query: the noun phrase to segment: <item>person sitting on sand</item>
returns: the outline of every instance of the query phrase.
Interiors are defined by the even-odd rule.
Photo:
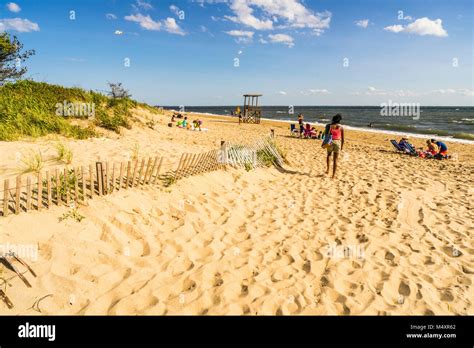
[[[438,148],[438,152],[437,154],[443,157],[446,157],[448,152],[448,148],[446,144],[445,143],[440,141],[436,141],[435,139],[431,139],[431,143],[436,145]]]
[[[187,115],[182,122],[182,126],[183,128],[187,128],[188,124],[188,120]]]
[[[323,137],[323,133],[324,132],[320,131],[319,132],[317,139],[322,139]]]
[[[431,142],[431,140],[427,140],[427,144],[428,148],[427,147],[427,152],[434,156],[436,154],[439,152],[438,145],[435,143]]]
[[[304,130],[304,137],[306,138],[310,138],[311,136],[311,125],[308,123],[306,123]]]
[[[171,118],[171,122],[174,123],[176,118],[174,113]]]
[[[327,148],[327,169],[326,174],[329,174],[330,168],[330,162],[331,156],[334,152],[333,165],[333,173],[332,178],[334,179],[336,174],[337,168],[337,163],[339,152],[343,150],[344,140],[344,130],[340,123],[343,117],[339,114],[336,114],[332,119],[332,123],[325,126],[325,134],[330,134],[332,138],[332,142]]]
[[[418,156],[422,158],[431,158],[438,152],[437,150],[437,146],[436,144],[432,144],[430,140],[428,140],[426,141],[427,145],[427,149],[425,150],[424,151],[421,147],[419,151],[417,151]]]

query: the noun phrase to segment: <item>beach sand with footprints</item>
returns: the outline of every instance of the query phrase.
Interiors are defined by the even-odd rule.
[[[90,140],[61,140],[75,152],[72,165],[81,166],[96,160],[125,161],[134,147],[139,149],[141,156],[165,156],[164,170],[175,169],[182,152],[198,153],[218,148],[221,140],[240,143],[265,135],[274,128],[277,141],[287,160],[283,170],[272,168],[249,171],[229,169],[185,178],[168,187],[158,186],[124,190],[90,200],[76,211],[85,218],[79,222],[73,219],[58,220],[71,209],[65,206],[0,218],[0,243],[38,246],[38,260],[27,260],[38,276],[25,275],[33,286],[29,289],[13,272],[1,267],[1,287],[15,306],[10,310],[0,301],[0,314],[86,314],[204,314],[295,315],[299,314],[338,315],[385,315],[474,314],[473,299],[474,246],[473,229],[474,145],[447,142],[451,153],[457,153],[456,160],[442,161],[421,159],[395,153],[390,141],[391,135],[346,130],[346,143],[336,180],[324,175],[326,156],[318,141],[291,137],[288,124],[266,121],[259,125],[239,125],[234,118],[200,116],[209,132],[193,132],[167,127],[169,116],[154,116],[142,110],[134,112],[139,122],[120,136],[109,134]],[[50,137],[32,141],[0,142],[0,149],[3,155],[0,180],[18,175],[18,152],[41,148],[47,168],[65,167],[54,159],[54,145],[58,140]],[[147,128],[144,123],[153,116],[157,122],[154,130]],[[410,138],[417,147],[424,146],[425,139]]]

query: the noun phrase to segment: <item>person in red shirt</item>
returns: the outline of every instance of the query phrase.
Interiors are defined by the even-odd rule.
[[[337,168],[337,163],[339,152],[343,150],[344,142],[344,130],[340,123],[342,119],[342,117],[339,113],[332,118],[332,123],[327,125],[326,124],[325,134],[330,134],[332,138],[332,142],[327,148],[327,169],[326,174],[329,174],[330,168],[330,163],[331,155],[334,154],[333,161],[333,173],[332,178],[334,179],[336,174]]]

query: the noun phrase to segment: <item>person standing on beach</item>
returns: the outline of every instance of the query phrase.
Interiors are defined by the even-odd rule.
[[[339,156],[339,152],[343,150],[344,140],[344,130],[340,123],[342,119],[342,117],[339,113],[332,118],[332,123],[327,125],[326,124],[325,133],[327,135],[331,135],[332,139],[332,143],[327,147],[327,169],[326,174],[329,174],[330,168],[330,163],[331,155],[334,154],[333,161],[333,173],[332,178],[334,179],[336,174],[337,168],[337,161]]]
[[[298,120],[300,131],[300,137],[302,137],[304,130],[304,118],[303,114],[300,113],[298,116]]]

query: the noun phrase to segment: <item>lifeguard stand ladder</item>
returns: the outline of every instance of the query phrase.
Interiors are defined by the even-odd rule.
[[[242,120],[243,123],[249,123],[260,124],[261,113],[261,109],[258,105],[258,98],[262,96],[261,94],[244,94],[244,104]]]

